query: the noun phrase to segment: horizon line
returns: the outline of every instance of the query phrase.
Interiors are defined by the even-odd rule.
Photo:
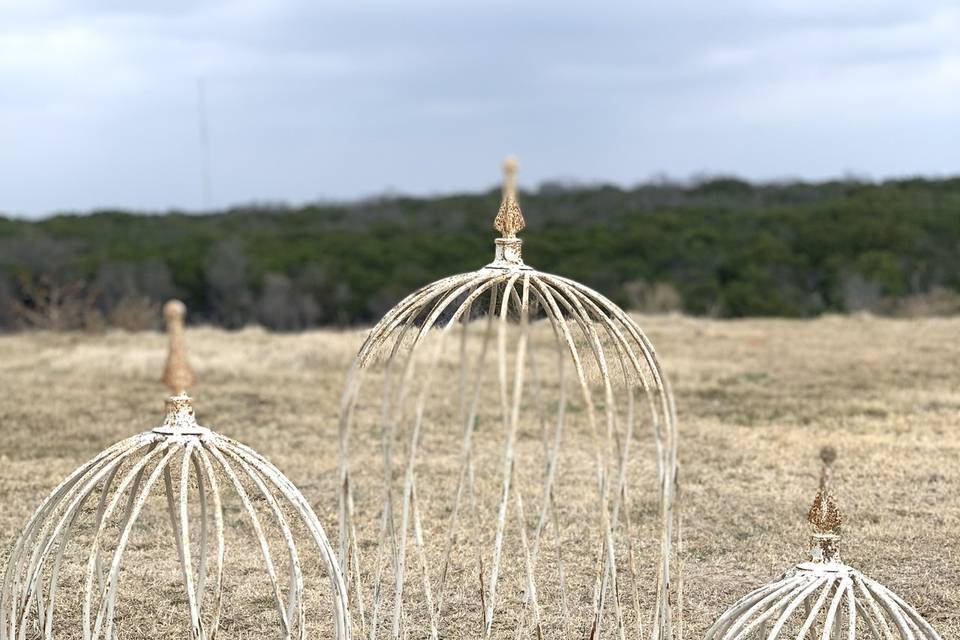
[[[610,188],[626,191],[655,187],[694,189],[705,184],[722,180],[738,181],[756,188],[843,183],[880,186],[884,184],[914,180],[945,181],[960,179],[960,172],[936,174],[930,173],[909,173],[876,177],[853,171],[847,171],[837,177],[805,178],[797,176],[751,179],[733,172],[715,172],[697,171],[682,179],[661,171],[628,185],[612,180],[594,180],[564,177],[541,180],[533,188],[518,186],[519,192],[538,195],[550,190],[568,191]],[[228,214],[239,209],[272,207],[294,210],[311,206],[348,207],[367,203],[406,199],[431,200],[468,196],[480,196],[502,190],[498,183],[485,189],[477,190],[464,189],[423,193],[406,192],[388,186],[380,191],[354,197],[342,198],[320,196],[298,202],[274,198],[255,199],[207,209],[170,206],[164,209],[152,209],[106,204],[82,210],[64,209],[33,215],[0,210],[0,219],[28,222],[40,222],[61,217],[81,217],[107,213],[121,213],[146,216],[183,215],[195,216]]]

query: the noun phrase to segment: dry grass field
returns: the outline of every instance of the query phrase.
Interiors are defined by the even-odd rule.
[[[866,317],[828,317],[807,321],[769,320],[719,321],[666,316],[640,318],[674,384],[680,421],[684,535],[684,638],[700,638],[714,617],[739,596],[804,558],[808,533],[803,519],[817,485],[819,447],[832,443],[840,452],[835,471],[838,500],[846,518],[843,559],[888,585],[922,612],[947,639],[960,634],[960,319],[889,320]],[[71,470],[111,443],[160,423],[165,391],[158,382],[165,351],[164,335],[114,332],[102,336],[33,333],[0,337],[0,533],[3,563],[18,531],[41,499]],[[254,328],[232,334],[208,328],[188,331],[192,362],[201,382],[192,390],[201,422],[254,447],[278,465],[303,490],[334,539],[337,519],[337,409],[346,369],[363,336],[362,331],[318,331],[294,335],[270,334]],[[140,590],[132,578],[122,584],[157,622],[132,623],[125,637],[157,637],[177,627],[182,606],[176,570],[157,576],[134,564],[150,580]],[[268,637],[269,601],[261,609],[225,622],[224,637]],[[378,459],[381,453],[373,446],[353,452],[356,467]],[[166,530],[157,533],[165,558],[175,553]],[[167,526],[162,513],[146,525]],[[440,457],[431,463],[442,466],[451,462]]]

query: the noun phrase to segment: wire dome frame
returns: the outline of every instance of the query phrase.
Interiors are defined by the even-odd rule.
[[[602,295],[575,281],[535,270],[523,263],[517,233],[524,225],[514,186],[515,163],[507,162],[503,201],[494,226],[500,231],[494,262],[477,271],[444,278],[408,296],[381,319],[359,350],[342,400],[340,442],[341,476],[340,561],[347,575],[357,636],[375,638],[475,636],[646,637],[668,640],[673,636],[671,577],[677,462],[677,430],[673,397],[650,340],[630,316]],[[380,469],[354,468],[351,441],[380,440]],[[370,377],[383,386],[379,407],[369,406],[361,390]],[[654,544],[641,544],[639,531],[652,531]],[[636,491],[646,477],[652,491]]]
[[[841,563],[803,563],[783,575],[779,580],[754,590],[736,603],[712,626],[705,637],[709,640],[776,638],[795,638],[802,640],[869,637],[880,640],[892,638],[942,640],[936,631],[919,613],[890,590],[851,567]]]
[[[232,612],[245,605],[258,630],[278,629],[283,638],[308,636],[308,606],[312,607],[309,622],[339,640],[351,638],[346,590],[336,555],[308,501],[282,472],[254,450],[196,423],[191,398],[182,392],[168,399],[166,418],[161,426],[114,444],[71,473],[37,509],[18,538],[9,557],[0,594],[0,640],[81,637],[86,640],[141,635],[161,618],[178,616],[178,609],[186,609],[190,638],[213,640],[226,622],[235,634],[238,620],[224,616],[226,598]],[[233,562],[242,562],[242,573],[254,573],[263,593],[255,594],[247,583],[226,571]],[[180,381],[191,379],[183,353],[173,354],[170,362],[181,362],[165,375]],[[165,564],[170,555],[158,539],[165,526],[171,531],[176,560]],[[126,584],[136,579],[147,593],[121,589],[121,577]],[[160,514],[144,507],[165,501],[168,524]],[[171,332],[171,344],[176,347],[176,331]],[[261,569],[257,573],[255,555],[259,555]],[[156,606],[169,598],[173,606]],[[170,571],[150,574],[162,566]],[[232,493],[239,505],[226,500]],[[238,555],[237,546],[251,553]],[[227,532],[236,533],[227,545]]]
[[[942,640],[933,627],[911,606],[885,586],[842,562],[839,551],[842,516],[830,489],[831,466],[837,454],[830,448],[825,448],[821,454],[824,464],[820,488],[808,515],[812,527],[813,559],[795,566],[773,582],[756,589],[739,600],[716,621],[706,633],[705,640],[751,640],[789,638],[800,640],[827,640],[867,638],[878,640]]]

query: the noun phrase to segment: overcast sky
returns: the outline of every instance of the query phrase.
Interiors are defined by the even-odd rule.
[[[204,207],[197,79],[204,78],[209,137],[210,207],[255,201],[341,199],[393,191],[421,194],[483,189],[497,183],[501,158],[510,152],[521,157],[521,186],[556,178],[633,184],[662,172],[681,179],[700,172],[760,178],[960,174],[960,3],[917,0],[700,0],[661,2],[525,2],[250,0],[236,2],[0,0],[0,212],[32,216],[113,206],[149,210]]]

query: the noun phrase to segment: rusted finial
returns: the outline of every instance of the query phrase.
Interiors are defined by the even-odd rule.
[[[162,380],[175,394],[183,393],[197,381],[187,359],[184,330],[186,307],[180,300],[170,300],[163,306],[163,312],[169,337],[169,349]]]
[[[501,233],[503,238],[515,238],[517,233],[525,229],[525,222],[517,199],[516,178],[518,163],[515,157],[510,156],[505,159],[503,167],[504,171],[503,192],[502,201],[494,222],[494,228]]]
[[[836,449],[828,446],[821,449],[820,456],[823,466],[821,473],[819,489],[807,517],[813,529],[812,540],[814,544],[814,559],[823,562],[840,562],[839,547],[843,518],[832,492],[832,465],[837,456]]]
[[[168,398],[166,402],[166,416],[162,425],[154,429],[154,433],[166,435],[198,435],[211,433],[208,429],[199,425],[196,420],[192,399],[184,391]]]

